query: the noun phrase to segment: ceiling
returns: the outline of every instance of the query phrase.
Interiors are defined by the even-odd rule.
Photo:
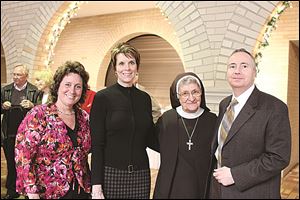
[[[155,1],[89,1],[91,2],[83,3],[80,7],[80,8],[77,13],[77,16],[72,17],[74,18],[79,18],[91,16],[108,14],[124,12],[140,10],[155,8]]]

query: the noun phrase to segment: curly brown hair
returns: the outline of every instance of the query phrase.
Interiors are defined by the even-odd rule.
[[[82,79],[83,86],[81,98],[80,99],[75,105],[76,108],[80,107],[80,104],[84,103],[86,95],[86,92],[88,88],[88,84],[89,76],[88,72],[86,71],[84,66],[79,62],[75,61],[67,61],[61,66],[57,69],[55,73],[53,78],[53,82],[51,86],[50,85],[51,100],[54,104],[57,101],[58,97],[58,91],[60,84],[65,76],[71,73],[74,73],[79,75]]]

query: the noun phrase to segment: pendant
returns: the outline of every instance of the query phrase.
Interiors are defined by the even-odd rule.
[[[194,144],[190,141],[192,140],[190,138],[189,140],[186,144],[188,145],[188,150],[191,150],[191,146]]]

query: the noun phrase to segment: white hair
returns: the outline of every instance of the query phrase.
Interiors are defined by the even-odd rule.
[[[188,76],[185,76],[179,79],[176,85],[176,88],[177,98],[179,98],[178,94],[179,92],[179,85],[183,82],[188,83],[192,82],[196,82],[201,90],[201,85],[199,80],[195,77],[191,75],[186,75]]]

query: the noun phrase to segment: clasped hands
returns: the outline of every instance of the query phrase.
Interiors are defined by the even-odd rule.
[[[21,101],[20,106],[22,106],[22,107],[27,109],[30,108],[34,107],[34,104],[29,100],[25,99]],[[6,101],[2,104],[2,108],[6,110],[10,109],[12,107],[11,102],[7,101]]]

